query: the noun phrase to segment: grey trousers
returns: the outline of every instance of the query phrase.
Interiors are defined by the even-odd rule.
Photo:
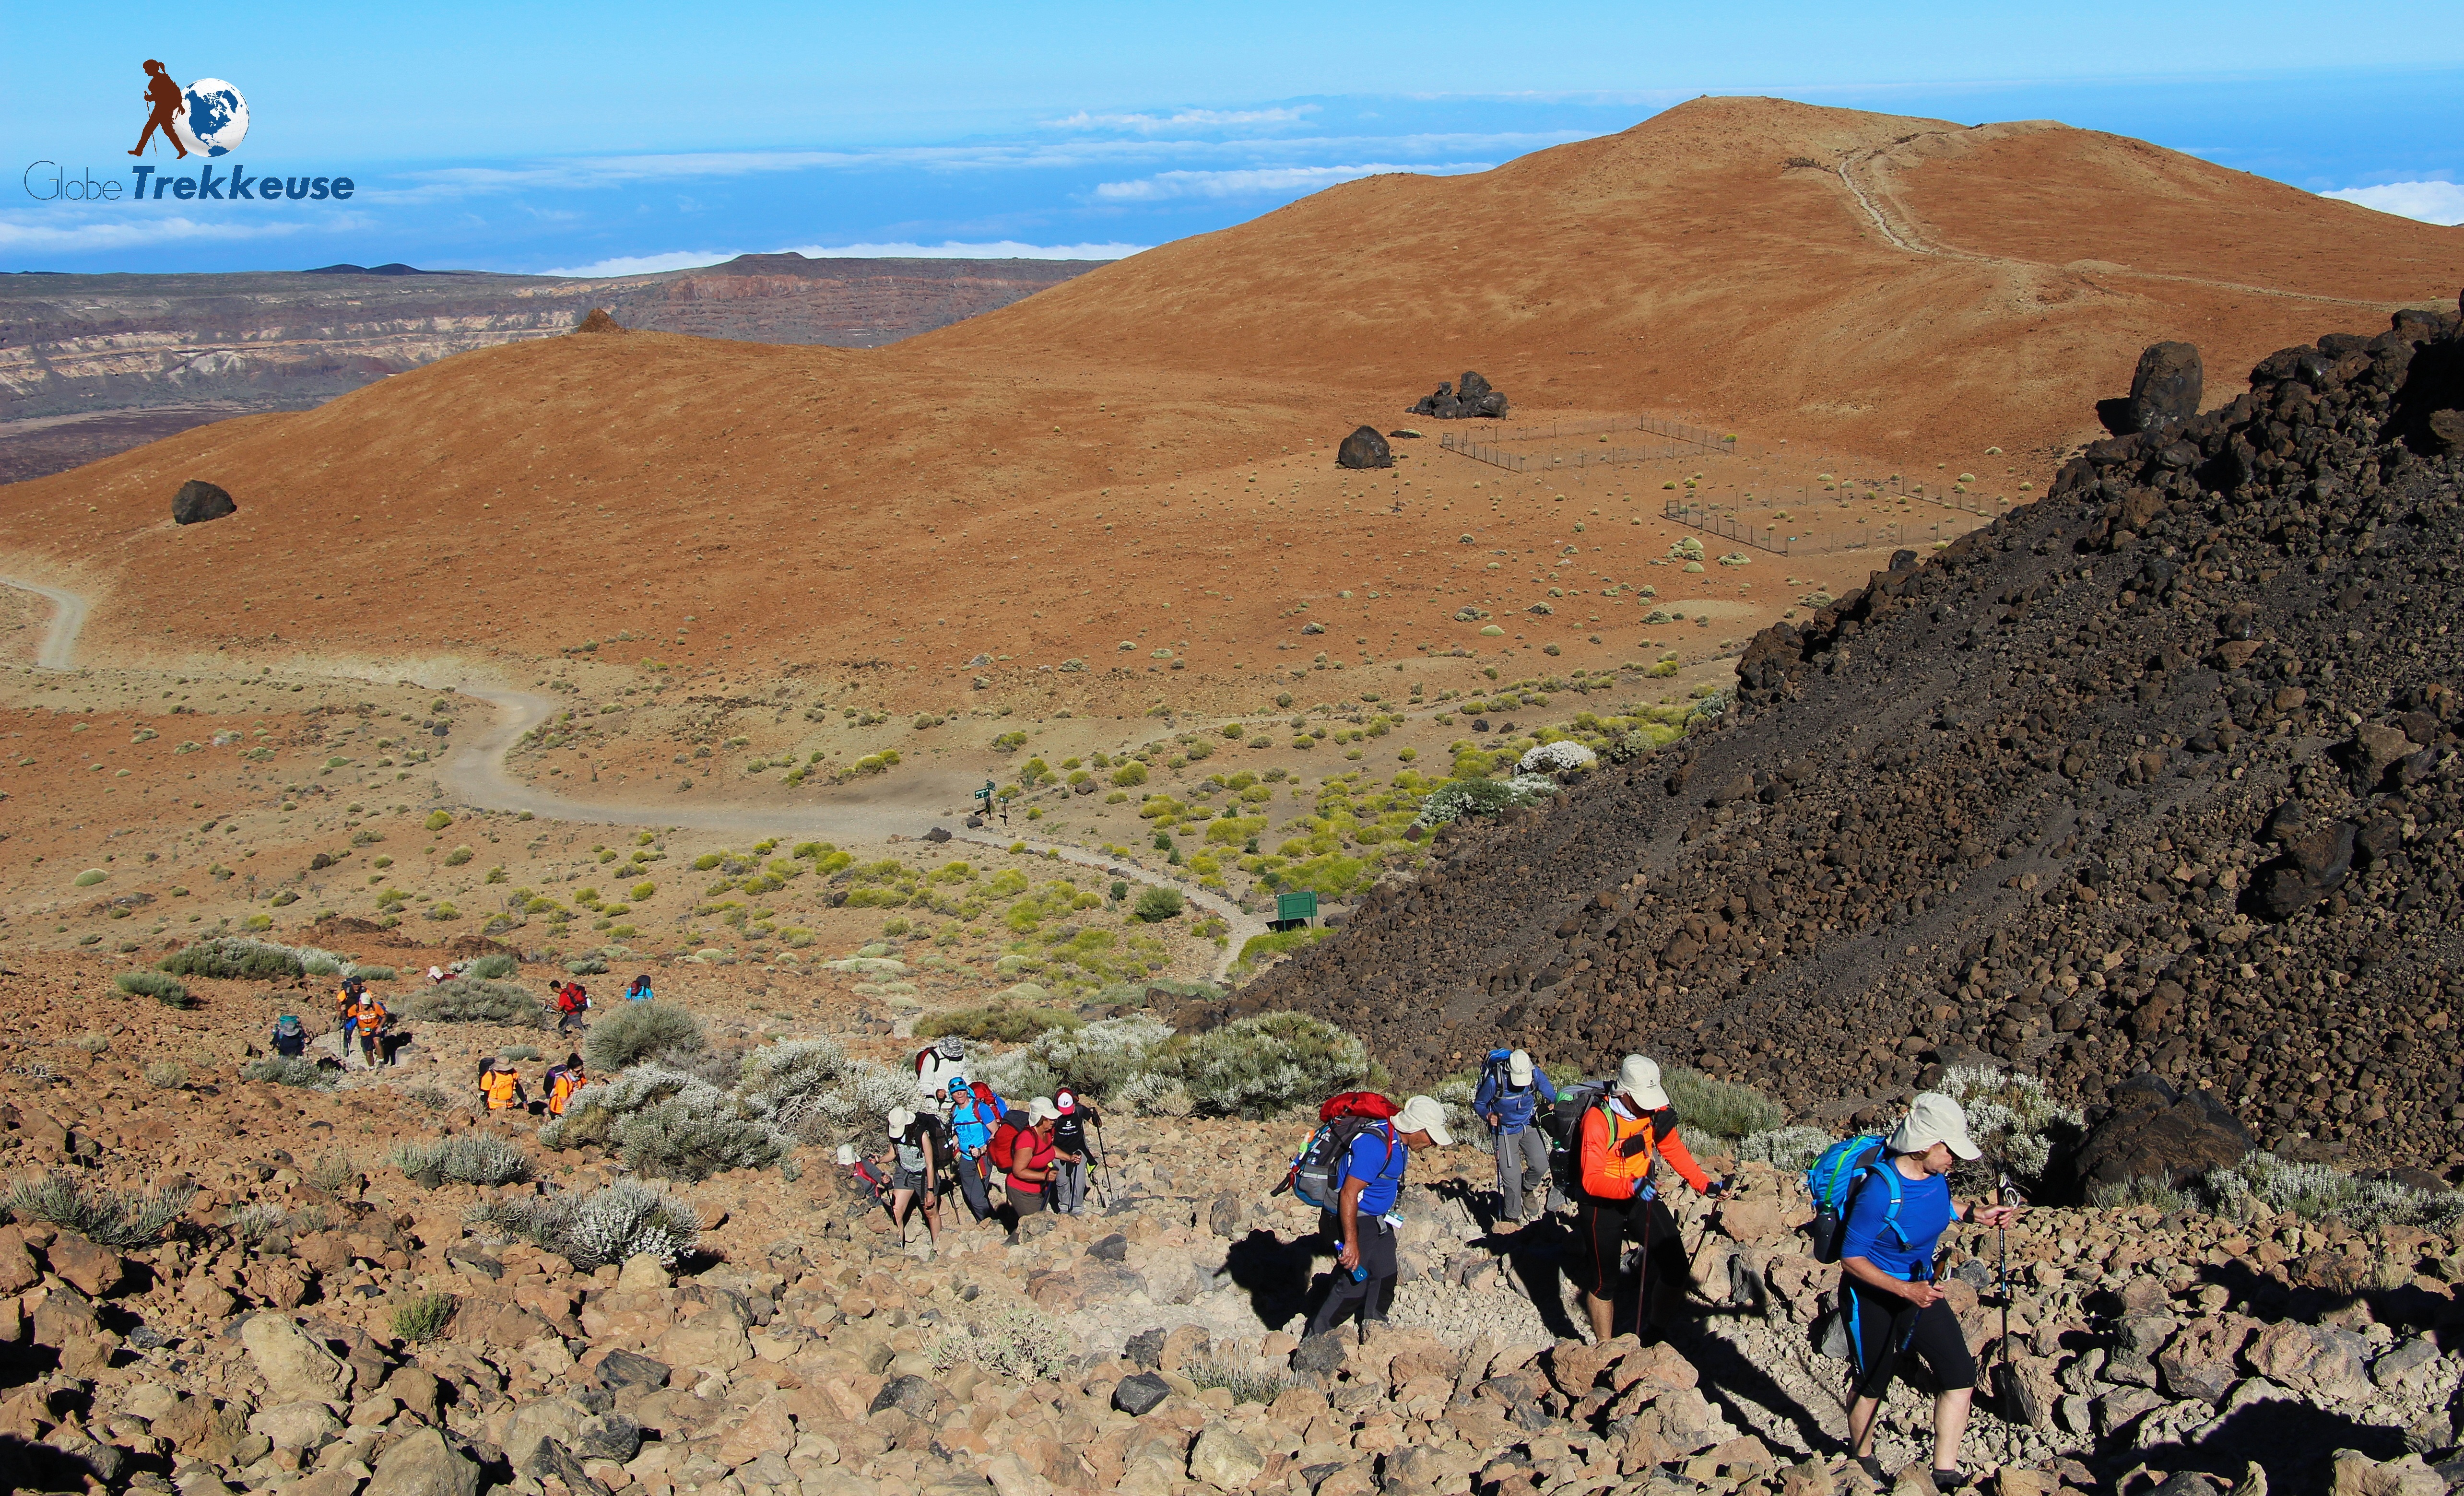
[[[993,1215],[980,1158],[961,1157],[957,1160],[952,1171],[956,1175],[962,1197],[974,1220],[980,1221]]]
[[[1526,1218],[1526,1189],[1549,1180],[1549,1142],[1536,1126],[1528,1126],[1512,1133],[1501,1131],[1493,1134],[1501,1201],[1500,1220],[1519,1221]],[[1551,1205],[1557,1204],[1552,1192]]]
[[[1056,1155],[1055,1162],[1053,1207],[1061,1213],[1074,1215],[1080,1213],[1087,1191],[1088,1167],[1084,1159],[1074,1159]]]

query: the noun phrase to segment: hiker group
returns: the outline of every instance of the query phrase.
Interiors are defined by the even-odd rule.
[[[1067,1087],[1015,1106],[1002,1098],[987,1081],[968,1078],[963,1040],[949,1036],[918,1052],[913,1062],[918,1105],[889,1112],[887,1155],[868,1158],[852,1144],[841,1150],[841,1163],[853,1170],[861,1185],[878,1195],[906,1242],[910,1219],[923,1217],[928,1246],[939,1245],[941,1199],[955,1190],[975,1224],[994,1223],[1013,1231],[1022,1218],[1045,1213],[1084,1214],[1090,1185],[1100,1193],[1101,1114]]]
[[[1498,1186],[1493,1234],[1512,1238],[1539,1209],[1565,1221],[1564,1268],[1579,1289],[1595,1341],[1650,1331],[1692,1287],[1688,1258],[1663,1192],[1680,1185],[1716,1201],[1728,1192],[1690,1155],[1658,1064],[1642,1054],[1626,1055],[1612,1079],[1557,1087],[1524,1049],[1497,1049],[1486,1056],[1470,1110],[1487,1127]],[[1922,1363],[1936,1393],[1932,1470],[1937,1492],[1962,1485],[1958,1453],[1979,1373],[1934,1271],[1942,1237],[1954,1222],[2006,1228],[2020,1208],[2008,1200],[1958,1203],[1949,1187],[1951,1170],[1982,1156],[1953,1098],[1923,1092],[1890,1134],[1853,1138],[1830,1148],[1809,1170],[1815,1257],[1841,1267],[1841,1288],[1816,1340],[1851,1368],[1849,1452],[1881,1486],[1890,1485],[1872,1450],[1877,1414],[1891,1382]],[[1421,1095],[1397,1105],[1375,1091],[1332,1096],[1321,1106],[1318,1126],[1278,1187],[1321,1211],[1321,1236],[1337,1245],[1333,1269],[1308,1333],[1327,1334],[1355,1318],[1364,1343],[1383,1325],[1397,1275],[1397,1206],[1413,1152],[1453,1144],[1444,1105]]]

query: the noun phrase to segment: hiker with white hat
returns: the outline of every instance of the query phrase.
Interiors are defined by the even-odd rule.
[[[1397,1275],[1397,1232],[1400,1220],[1394,1214],[1412,1151],[1453,1145],[1442,1104],[1426,1095],[1415,1095],[1391,1116],[1360,1131],[1353,1142],[1331,1219],[1342,1243],[1331,1289],[1309,1326],[1310,1336],[1330,1331],[1358,1307],[1360,1340],[1366,1344],[1375,1328],[1384,1327],[1388,1287]]]
[[[1549,1142],[1535,1124],[1540,1106],[1556,1104],[1556,1088],[1525,1049],[1492,1052],[1473,1100],[1473,1110],[1488,1123],[1494,1145],[1501,1202],[1495,1230],[1509,1233],[1519,1228],[1529,1207],[1526,1189],[1550,1180]],[[1554,1209],[1564,1204],[1552,1189],[1550,1206]]]
[[[1585,1109],[1576,1132],[1580,1192],[1575,1229],[1579,1257],[1576,1272],[1597,1344],[1615,1335],[1615,1306],[1623,1272],[1624,1243],[1631,1238],[1642,1245],[1642,1278],[1638,1287],[1638,1333],[1655,1286],[1682,1292],[1689,1276],[1675,1220],[1651,1181],[1655,1161],[1661,1159],[1697,1194],[1717,1195],[1726,1187],[1707,1178],[1677,1133],[1678,1119],[1655,1062],[1638,1053],[1625,1056],[1614,1086]]]
[[[1029,1101],[1024,1126],[1014,1133],[1005,1160],[995,1155],[1006,1176],[1006,1194],[1015,1218],[1050,1210],[1056,1175],[1054,1135],[1061,1113],[1053,1099],[1038,1095]]]
[[[907,1241],[906,1226],[912,1208],[919,1207],[927,1226],[929,1245],[938,1247],[936,1142],[937,1120],[900,1107],[888,1113],[888,1129],[894,1157],[891,1187],[890,1212],[900,1232],[902,1248]]]
[[[1852,1452],[1868,1474],[1886,1485],[1871,1447],[1877,1413],[1889,1385],[1911,1354],[1924,1361],[1936,1386],[1932,1476],[1937,1490],[1947,1492],[1966,1483],[1957,1462],[1976,1381],[1976,1369],[1958,1320],[1932,1276],[1938,1242],[1955,1220],[1989,1227],[2006,1224],[2020,1212],[2020,1206],[1962,1204],[1953,1199],[1947,1177],[1959,1161],[1980,1158],[1962,1107],[1947,1095],[1927,1091],[1915,1096],[1908,1113],[1885,1141],[1882,1159],[1866,1165],[1842,1220],[1841,1264],[1848,1334],[1858,1376],[1848,1425]]]

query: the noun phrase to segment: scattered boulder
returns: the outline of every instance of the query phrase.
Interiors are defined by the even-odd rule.
[[[427,1428],[415,1431],[392,1445],[378,1462],[362,1496],[477,1496],[480,1472],[479,1463],[454,1449],[436,1429]]]
[[[172,515],[175,524],[183,526],[216,519],[235,513],[238,506],[227,491],[215,484],[202,480],[192,479],[185,482],[174,496]]]
[[[2205,1090],[2184,1094],[2159,1076],[2145,1073],[2115,1088],[2109,1112],[2089,1131],[2075,1159],[2075,1171],[2081,1183],[2119,1185],[2134,1178],[2159,1179],[2169,1185],[2183,1184],[2214,1169],[2236,1165],[2257,1148],[2256,1142],[2231,1111]]]
[[[1475,417],[1504,418],[1508,412],[1508,402],[1503,392],[1495,389],[1479,372],[1466,370],[1458,385],[1441,383],[1436,391],[1411,407],[1411,413],[1428,415],[1440,419],[1458,419]]]
[[[1201,1432],[1190,1450],[1189,1474],[1221,1491],[1241,1490],[1265,1472],[1266,1461],[1252,1442],[1224,1425],[1214,1423]]]
[[[1152,1372],[1140,1372],[1124,1378],[1115,1386],[1111,1399],[1113,1407],[1133,1417],[1141,1417],[1156,1408],[1171,1396],[1171,1388],[1160,1376]]]
[[[1394,459],[1387,440],[1371,426],[1362,425],[1341,441],[1336,457],[1338,467],[1350,469],[1382,469],[1394,466]]]
[[[2165,341],[2148,346],[2142,354],[2134,373],[2123,422],[2125,432],[2153,433],[2179,426],[2197,414],[2203,392],[2202,360],[2195,344]]]

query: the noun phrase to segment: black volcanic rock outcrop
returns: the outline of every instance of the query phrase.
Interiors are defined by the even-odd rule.
[[[237,505],[229,493],[217,485],[202,480],[192,479],[185,482],[175,495],[172,504],[172,517],[176,525],[187,525],[217,519],[236,512]]]
[[[1434,1081],[1497,1044],[1527,1046],[1565,1073],[1603,1070],[1632,1048],[1766,1088],[1815,1121],[1888,1107],[1965,1045],[2034,1070],[2059,1095],[2093,1106],[2143,1072],[2214,1102],[2264,1143],[2443,1170],[2461,1168],[2464,929],[2464,463],[2432,435],[2428,413],[2464,407],[2456,313],[2406,311],[2384,333],[2340,334],[2268,357],[2226,407],[2085,449],[2038,503],[1753,640],[1739,662],[1733,705],[1666,750],[1604,768],[1549,805],[1447,828],[1423,877],[1373,891],[1346,931],[1268,973],[1238,1005],[1313,1010],[1355,1028],[1406,1082]]]
[[[1393,467],[1394,459],[1387,439],[1373,428],[1363,425],[1346,437],[1339,446],[1336,460],[1338,466],[1349,469],[1379,469]]]
[[[1428,415],[1438,419],[1455,419],[1476,417],[1505,417],[1508,412],[1508,399],[1476,371],[1463,372],[1459,385],[1442,382],[1434,393],[1423,398],[1411,408],[1411,413]]]

